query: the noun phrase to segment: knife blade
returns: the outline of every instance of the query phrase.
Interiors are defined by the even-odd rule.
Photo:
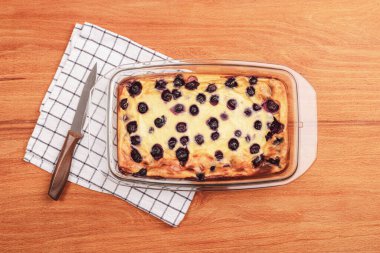
[[[85,117],[86,108],[91,90],[94,85],[96,80],[97,70],[97,64],[95,64],[88,76],[82,91],[70,130],[68,132],[64,144],[62,148],[53,173],[50,184],[48,194],[53,200],[58,200],[62,193],[65,185],[67,181],[69,174],[74,151],[75,147],[78,142],[82,137],[82,128],[84,123]]]

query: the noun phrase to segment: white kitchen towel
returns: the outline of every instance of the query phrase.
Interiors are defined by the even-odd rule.
[[[28,144],[24,160],[52,173],[67,133],[70,128],[84,83],[92,67],[96,62],[98,70],[98,77],[103,75],[118,65],[170,59],[168,57],[141,45],[129,39],[89,23],[84,24],[76,24],[69,42],[53,80],[43,100],[40,110],[40,115]],[[194,195],[194,191],[172,191],[161,189],[145,189],[127,186],[111,176],[101,162],[95,165],[90,161],[88,152],[89,134],[87,122],[84,128],[84,137],[78,144],[75,150],[69,177],[69,181],[90,189],[114,195],[143,210],[173,226],[178,226],[185,216]],[[105,158],[105,136],[96,136],[100,150],[99,157]],[[106,118],[96,119],[98,123],[104,126]],[[95,141],[92,145],[98,145]],[[97,150],[93,146],[91,150]]]

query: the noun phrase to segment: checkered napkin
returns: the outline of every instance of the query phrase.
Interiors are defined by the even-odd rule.
[[[54,169],[62,146],[73,119],[83,86],[92,67],[96,62],[98,69],[98,77],[103,75],[117,66],[125,64],[130,64],[168,59],[169,58],[126,38],[92,24],[86,23],[82,24],[76,24],[69,42],[54,78],[43,100],[40,110],[40,115],[28,144],[24,160],[33,164],[51,173]],[[89,125],[87,120],[84,127],[84,136],[78,144],[75,150],[69,177],[69,181],[90,189],[105,193],[112,194],[145,211],[167,223],[173,226],[178,226],[183,219],[194,195],[194,191],[172,191],[161,189],[146,189],[128,186],[113,177],[108,171],[105,151],[106,135],[96,135],[96,141],[92,143],[91,150],[99,150],[96,154],[101,159],[95,163],[91,161],[88,147],[89,141],[93,137],[89,132]],[[104,128],[106,119],[97,117],[96,121]],[[107,97],[103,96],[99,101],[99,105],[104,104]]]

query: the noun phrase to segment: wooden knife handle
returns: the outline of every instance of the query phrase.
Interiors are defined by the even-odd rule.
[[[67,135],[59,157],[53,174],[51,180],[48,194],[53,200],[58,200],[63,190],[68,178],[70,170],[74,150],[77,143],[82,137],[82,135],[77,133],[70,130]]]

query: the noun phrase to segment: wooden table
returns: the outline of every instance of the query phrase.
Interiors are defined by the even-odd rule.
[[[0,4],[0,185],[0,251],[7,252],[13,251],[40,252],[68,251],[182,252],[380,252],[380,14],[380,1],[296,1],[244,1],[231,5],[233,1],[183,1],[149,2],[117,0],[113,1],[42,1],[2,0]],[[295,182],[287,186],[267,189],[226,192],[206,192],[197,194],[184,221],[179,228],[173,228],[118,199],[70,184],[62,201],[52,202],[46,194],[50,178],[49,174],[22,160],[27,143],[37,119],[39,106],[56,69],[75,23],[88,21],[121,34],[175,58],[221,58],[247,60],[284,64],[300,72],[313,84],[318,96],[319,140],[318,158],[310,170]]]

